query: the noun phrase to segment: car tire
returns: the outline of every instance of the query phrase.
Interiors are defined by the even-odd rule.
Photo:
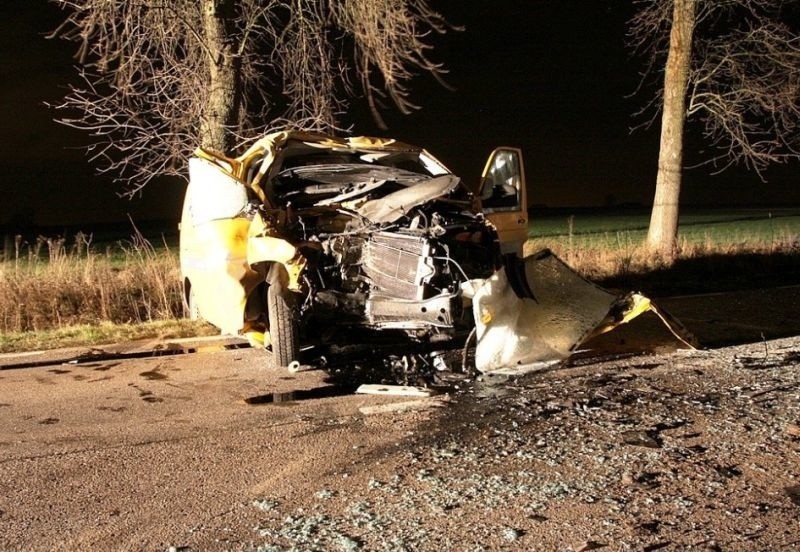
[[[269,326],[269,331],[272,353],[272,365],[278,368],[288,367],[290,363],[299,357],[299,340],[296,308],[293,295],[289,292],[282,292],[279,286],[273,285],[267,285],[267,302]]]

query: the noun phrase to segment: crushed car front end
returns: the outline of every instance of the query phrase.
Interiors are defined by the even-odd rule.
[[[476,331],[475,367],[485,372],[541,367],[568,357],[591,337],[614,328],[647,311],[655,313],[685,346],[694,342],[677,322],[638,293],[617,297],[582,278],[547,251],[521,259],[517,256],[527,235],[526,187],[520,150],[499,147],[490,156],[480,185],[470,189],[425,150],[393,140],[361,137],[345,139],[294,132],[267,135],[237,158],[201,149],[190,161],[190,177],[181,225],[181,265],[190,312],[218,326],[225,333],[246,335],[252,343],[271,348],[274,363],[283,367],[298,359],[301,343],[335,343],[343,330],[368,329],[436,345]]]
[[[181,263],[192,309],[227,333],[243,333],[278,350],[278,363],[284,364],[296,358],[299,341],[325,337],[338,328],[366,327],[383,330],[399,330],[416,339],[445,339],[473,328],[470,300],[472,280],[489,278],[501,264],[495,227],[475,211],[474,195],[439,162],[422,149],[390,140],[367,138],[340,139],[299,133],[281,133],[264,138],[235,160],[203,149],[190,163],[190,182],[181,227]]]

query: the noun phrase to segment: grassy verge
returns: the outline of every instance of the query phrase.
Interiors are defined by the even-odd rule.
[[[800,236],[800,209],[778,209],[688,210],[680,216],[679,238],[689,244],[711,243],[722,246],[734,244],[766,244],[774,240],[784,241],[787,236]],[[529,238],[559,244],[571,243],[575,248],[602,247],[613,249],[639,244],[645,239],[649,222],[649,212],[645,210],[628,212],[579,212],[574,215],[565,210],[559,214],[533,214],[530,219]]]
[[[187,320],[164,320],[132,324],[117,324],[105,322],[94,325],[78,325],[39,331],[0,333],[0,353],[17,352],[79,346],[94,346],[135,340],[152,339],[172,339],[187,337],[218,335],[219,330],[207,323]]]
[[[543,248],[549,248],[585,277],[595,281],[602,281],[666,270],[668,266],[663,259],[653,255],[642,245],[646,237],[649,213],[616,214],[585,214],[561,216],[535,216],[531,218],[529,237],[524,250],[526,255]],[[752,209],[744,210],[690,212],[681,216],[676,264],[685,266],[690,260],[692,265],[728,266],[733,258],[763,258],[771,256],[784,257],[800,254],[800,211],[789,209],[779,210]],[[680,276],[692,279],[691,273]]]
[[[107,246],[101,251],[95,251],[89,235],[79,233],[70,244],[62,238],[51,239],[41,238],[31,245],[17,241],[12,256],[5,252],[6,261],[0,264],[0,352],[6,352],[108,343],[135,339],[184,337],[218,333],[211,325],[185,320],[183,295],[178,258],[168,247],[156,248],[137,234],[131,240]]]
[[[167,248],[157,250],[140,236],[100,252],[93,251],[86,235],[77,235],[74,243],[68,246],[63,239],[41,239],[25,250],[17,250],[14,258],[0,264],[0,333],[38,332],[74,326],[95,325],[105,322],[116,324],[133,324],[182,318],[184,313],[183,294],[177,256]]]

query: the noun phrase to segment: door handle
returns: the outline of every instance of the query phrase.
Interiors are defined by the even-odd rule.
[[[518,224],[523,224],[527,221],[523,218],[519,218],[521,219],[518,219]]]

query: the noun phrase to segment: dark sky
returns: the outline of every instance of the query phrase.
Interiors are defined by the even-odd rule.
[[[477,178],[490,151],[496,145],[518,146],[524,149],[530,202],[552,206],[593,206],[611,201],[648,203],[652,199],[657,157],[658,125],[648,131],[629,132],[638,121],[631,116],[647,97],[627,98],[637,85],[641,61],[630,57],[625,45],[625,23],[630,14],[630,2],[622,0],[562,0],[473,2],[442,0],[432,3],[455,24],[466,26],[465,32],[450,32],[431,55],[451,70],[447,80],[456,90],[448,91],[428,78],[420,78],[414,87],[414,99],[423,109],[407,117],[387,109],[388,132],[379,130],[356,100],[350,113],[355,133],[391,136],[426,147],[465,179]],[[129,212],[135,220],[178,219],[183,184],[154,182],[134,202],[117,198],[115,185],[95,175],[78,146],[88,137],[54,123],[43,102],[56,100],[74,74],[71,64],[72,45],[61,41],[46,41],[42,34],[58,25],[59,11],[44,0],[17,3],[15,16],[0,21],[0,64],[3,74],[0,101],[3,186],[8,198],[0,203],[0,223],[73,224],[120,220]],[[723,197],[727,204],[800,204],[797,164],[768,172],[768,184],[741,170],[710,177],[705,169],[686,171],[683,199],[686,204],[713,204]],[[700,158],[694,150],[686,152],[689,160]]]
[[[54,114],[43,103],[56,101],[63,95],[65,84],[76,76],[72,64],[73,46],[65,42],[45,39],[43,35],[56,27],[60,20],[60,10],[45,0],[30,0],[16,3],[14,17],[5,17],[0,24],[0,64],[3,86],[0,90],[0,149],[3,153],[0,183],[7,196],[0,203],[0,225],[11,224],[15,226],[27,224],[47,225],[92,223],[125,220],[128,212],[137,220],[175,218],[174,212],[179,208],[182,188],[176,185],[154,187],[136,201],[121,200],[117,195],[118,189],[108,179],[98,178],[86,161],[85,152],[77,147],[90,141],[83,133],[58,125],[52,121]]]

